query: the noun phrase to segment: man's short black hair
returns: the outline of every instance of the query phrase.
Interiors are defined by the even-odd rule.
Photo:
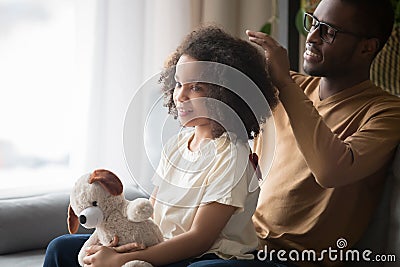
[[[356,18],[354,18],[358,25],[357,25],[360,29],[361,33],[365,34],[368,37],[376,37],[379,41],[379,48],[377,52],[379,52],[383,47],[392,33],[394,21],[394,12],[393,7],[390,0],[340,0],[344,3],[354,6],[358,13]]]

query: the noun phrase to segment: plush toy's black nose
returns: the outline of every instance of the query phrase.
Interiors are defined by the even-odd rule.
[[[80,224],[85,224],[87,220],[86,217],[87,216],[81,215],[80,214],[79,219]]]

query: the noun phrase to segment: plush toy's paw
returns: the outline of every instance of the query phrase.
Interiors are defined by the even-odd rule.
[[[153,212],[153,208],[149,200],[144,198],[137,198],[129,203],[127,207],[127,216],[130,221],[137,222],[141,222],[151,217]]]
[[[154,267],[151,264],[144,261],[134,260],[136,261],[131,261],[123,265],[122,267]]]

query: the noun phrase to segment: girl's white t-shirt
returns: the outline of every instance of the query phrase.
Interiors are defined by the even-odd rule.
[[[258,241],[251,218],[255,210],[259,192],[258,182],[253,165],[249,161],[250,148],[248,143],[240,141],[233,133],[225,133],[217,139],[204,141],[197,152],[193,152],[188,149],[189,142],[193,136],[193,131],[183,131],[167,142],[163,149],[160,162],[153,181],[158,190],[154,207],[154,220],[160,227],[166,239],[170,238],[189,231],[195,217],[198,207],[212,202],[216,202],[237,207],[236,211],[230,219],[211,248],[207,253],[214,253],[223,259],[251,259],[255,257],[249,253],[257,249]]]

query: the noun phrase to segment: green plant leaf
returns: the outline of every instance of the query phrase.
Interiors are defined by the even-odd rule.
[[[271,34],[272,24],[268,22],[264,24],[260,30],[260,31],[269,35]]]
[[[395,24],[400,24],[400,0],[391,0],[392,5],[394,10],[395,16]]]
[[[297,29],[299,33],[305,36],[307,35],[307,33],[304,29],[303,24],[303,22],[305,11],[303,8],[300,8],[297,13],[296,15],[295,22],[296,29]]]

